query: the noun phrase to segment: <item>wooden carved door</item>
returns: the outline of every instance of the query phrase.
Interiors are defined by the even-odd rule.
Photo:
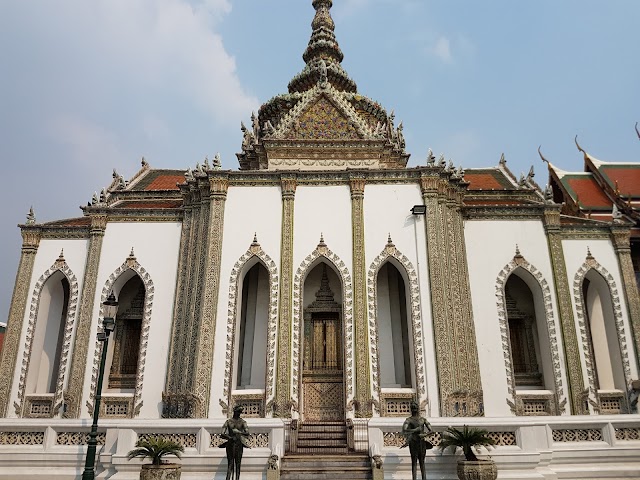
[[[305,314],[303,373],[303,383],[304,419],[308,421],[337,421],[344,420],[344,387],[342,333],[340,312],[317,312]]]

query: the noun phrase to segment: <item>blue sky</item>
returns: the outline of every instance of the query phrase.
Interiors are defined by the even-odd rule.
[[[220,151],[224,168],[237,169],[235,154],[241,147],[240,120],[248,123],[251,111],[274,95],[285,92],[288,81],[304,67],[301,57],[310,35],[313,12],[310,0],[0,0],[0,157],[4,174],[0,220],[0,321],[6,320],[20,251],[21,237],[15,225],[23,222],[31,204],[39,222],[81,215],[79,207],[110,182],[113,168],[128,178],[137,171],[142,155],[155,167],[186,168]],[[582,159],[572,141],[576,134],[587,151],[604,161],[640,161],[640,145],[633,126],[640,118],[640,65],[638,61],[640,4],[637,0],[540,0],[533,2],[506,0],[334,0],[333,14],[337,37],[345,55],[344,68],[358,84],[361,93],[377,100],[403,120],[411,166],[424,163],[428,147],[465,167],[494,166],[504,151],[510,167],[517,175],[535,164],[538,183],[544,185],[548,177],[536,151],[540,144],[546,157],[565,170],[582,170]]]

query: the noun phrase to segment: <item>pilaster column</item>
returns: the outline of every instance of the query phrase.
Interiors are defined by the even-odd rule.
[[[215,317],[217,313],[217,300],[219,284],[219,263],[221,256],[224,211],[228,181],[224,187],[224,192],[210,190],[210,178],[197,178],[197,185],[192,187],[193,200],[195,205],[194,216],[196,222],[193,226],[192,241],[190,250],[189,269],[188,303],[183,318],[185,329],[183,340],[183,352],[189,350],[194,345],[198,345],[202,327],[201,321],[204,320],[206,285],[208,272],[208,261],[218,272],[215,276],[216,288],[214,303],[213,324],[215,330]],[[182,375],[181,390],[185,392],[194,392],[197,384],[196,376],[197,362],[195,356],[187,356]],[[220,224],[210,230],[211,220],[211,214],[221,214]],[[214,247],[221,250],[217,253],[211,251],[215,234],[217,241]],[[213,213],[213,202],[222,212]],[[215,188],[220,189],[220,185],[216,184]]]
[[[279,299],[278,338],[277,353],[278,357],[276,385],[275,405],[273,405],[274,415],[281,417],[291,417],[291,348],[292,310],[293,256],[294,205],[297,182],[295,175],[282,175],[281,180],[282,210],[281,243],[281,253]]]
[[[64,395],[66,405],[65,418],[80,418],[83,387],[87,365],[87,357],[90,340],[91,329],[93,322],[93,312],[96,294],[97,278],[103,240],[107,224],[107,215],[90,215],[91,223],[87,255],[77,320],[77,324],[67,390]]]
[[[164,401],[165,405],[170,401],[168,397],[179,392],[182,379],[183,360],[185,330],[187,319],[185,313],[190,296],[187,292],[191,262],[190,258],[193,229],[193,207],[191,203],[191,196],[187,187],[183,186],[184,206],[184,215],[182,223],[179,258],[172,326],[172,332],[170,340],[169,356]],[[171,416],[170,412],[165,411],[162,416]]]
[[[355,369],[355,413],[356,417],[364,418],[372,416],[372,395],[370,381],[370,361],[368,333],[365,250],[364,215],[364,196],[366,181],[363,175],[353,174],[350,179],[352,222],[353,282],[354,293],[353,310],[355,349],[354,365]]]
[[[28,299],[30,284],[36,255],[40,241],[41,233],[39,228],[24,226],[21,231],[23,242],[9,314],[7,328],[0,360],[0,418],[6,416],[9,405],[12,383],[19,350],[19,343],[24,321],[25,312]]]
[[[483,398],[468,275],[463,220],[461,211],[463,192],[459,179],[451,179],[444,171],[434,175],[426,175],[421,178],[421,186],[424,204],[427,208],[425,225],[427,238],[427,246],[436,356],[440,396],[441,416],[475,416],[483,414]]]
[[[458,355],[458,383],[454,391],[467,393],[454,393],[450,398],[444,412],[448,415],[460,415],[475,416],[484,414],[483,401],[483,394],[474,321],[473,315],[464,229],[464,222],[461,209],[463,201],[464,192],[463,187],[452,185],[449,191],[448,214],[449,250],[448,257],[450,258],[449,267],[450,291],[455,291],[454,317],[450,319],[454,329]],[[455,407],[456,403],[466,406],[466,412],[456,411]]]
[[[559,312],[568,381],[568,394],[570,401],[572,414],[586,414],[582,400],[585,387],[579,353],[579,347],[573,310],[571,303],[571,295],[562,243],[562,238],[560,222],[560,212],[559,207],[546,207],[544,214],[544,220],[553,272],[556,297]]]
[[[618,225],[611,225],[611,237],[617,255],[623,283],[630,323],[632,328],[635,350],[635,359],[636,367],[640,367],[640,294],[636,279],[631,256],[630,237],[630,230],[628,226]]]
[[[208,234],[206,256],[204,267],[204,280],[202,294],[200,321],[197,339],[197,361],[193,389],[196,402],[194,416],[198,418],[205,418],[208,416],[211,386],[216,323],[220,283],[220,275],[225,207],[229,183],[228,174],[209,173],[209,191],[210,201],[209,205]]]

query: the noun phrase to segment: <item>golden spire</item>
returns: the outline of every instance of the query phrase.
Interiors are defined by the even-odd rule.
[[[312,4],[316,12],[312,24],[312,32],[310,40],[303,56],[306,65],[302,72],[292,79],[289,85],[289,93],[297,92],[301,93],[310,89],[320,82],[329,82],[335,88],[341,91],[356,93],[357,87],[354,81],[350,79],[340,64],[344,57],[335,36],[335,24],[331,16],[330,10],[333,4],[332,0],[313,0]]]

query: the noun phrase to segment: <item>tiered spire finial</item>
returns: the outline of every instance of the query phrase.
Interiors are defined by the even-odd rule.
[[[331,16],[330,10],[333,4],[332,0],[313,0],[312,4],[316,12],[312,24],[312,32],[310,40],[303,56],[306,66],[302,72],[292,79],[289,85],[289,93],[308,91],[320,81],[327,81],[340,91],[357,92],[357,87],[354,81],[350,79],[340,64],[344,57],[335,36],[335,24]]]

